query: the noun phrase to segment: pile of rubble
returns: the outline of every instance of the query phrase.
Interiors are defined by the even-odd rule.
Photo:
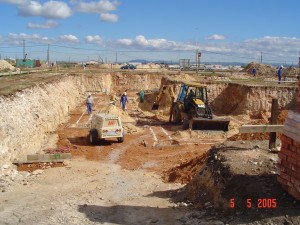
[[[252,62],[250,63],[249,63],[243,71],[243,72],[247,72],[248,74],[252,74],[252,73],[253,68],[256,68],[257,74],[259,76],[276,76],[277,74],[277,69],[279,68],[270,65],[255,63],[256,62]],[[299,74],[298,68],[290,66],[288,67],[284,67],[283,70],[283,74],[287,77],[291,77],[296,78],[297,74],[298,76]]]
[[[129,116],[128,112],[124,111],[120,108],[114,105],[110,105],[106,110],[106,113],[115,115],[119,116],[123,124],[124,129],[127,134],[132,133],[138,133],[142,131],[143,130],[135,126],[136,121],[131,117]]]
[[[4,60],[0,60],[0,71],[7,70],[9,70],[14,71],[15,69],[15,67],[11,65],[11,64]]]
[[[243,71],[244,72],[248,72],[246,73],[252,74],[253,67],[254,68],[255,68],[258,76],[272,76],[276,75],[276,68],[270,65],[255,63],[256,62],[252,62],[248,64]]]

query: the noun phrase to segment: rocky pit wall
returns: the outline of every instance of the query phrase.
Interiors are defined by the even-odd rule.
[[[132,90],[138,91],[142,89],[145,90],[149,90],[158,89],[160,85],[162,76],[164,76],[160,73],[153,73],[145,74],[131,73],[133,74],[127,73],[114,73],[112,74],[112,78],[113,84],[112,82],[112,87],[115,91],[116,92],[120,91],[121,93],[125,91]]]
[[[273,98],[277,98],[278,100],[279,109],[290,109],[294,107],[296,103],[296,97],[297,87],[285,87],[281,86],[275,87],[251,86],[229,83],[207,83],[207,86],[209,103],[214,113],[222,115],[227,114],[235,115],[244,114],[255,117],[261,117],[262,115],[270,113],[272,100]],[[162,90],[163,86],[167,87],[165,93],[166,93],[160,101],[161,104],[164,108],[169,109],[171,105],[171,99],[170,93],[174,92],[176,97],[179,91],[180,79],[164,77],[160,89]],[[166,113],[169,113],[169,110],[165,110]]]
[[[209,92],[208,93],[212,108],[215,113],[226,114],[232,114],[236,115],[241,114],[245,114],[256,117],[260,117],[262,113],[266,113],[270,112],[271,108],[272,99],[277,97],[280,110],[281,109],[291,109],[296,102],[296,97],[297,87],[270,87],[250,86],[235,84],[209,84],[208,88]]]
[[[281,150],[278,155],[280,160],[278,164],[279,172],[277,179],[283,188],[292,196],[298,200],[300,200],[300,79],[298,82],[299,89],[297,97],[297,109],[293,111],[289,111],[288,116],[286,120],[284,125],[283,134],[281,138],[282,144]]]

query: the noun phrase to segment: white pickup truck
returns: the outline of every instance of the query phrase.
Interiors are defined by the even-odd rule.
[[[91,122],[91,127],[89,135],[90,142],[93,144],[97,143],[99,139],[116,138],[117,138],[118,142],[121,143],[124,141],[124,130],[120,117],[116,116],[117,115],[106,114],[102,113],[104,114],[97,114],[93,115]]]

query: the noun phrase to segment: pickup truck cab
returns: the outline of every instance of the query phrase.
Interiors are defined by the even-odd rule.
[[[115,115],[100,113],[102,114],[97,114],[93,115],[91,122],[91,128],[89,134],[89,139],[92,144],[96,144],[99,139],[116,138],[117,138],[118,142],[121,143],[124,141],[124,130],[120,117],[119,117]]]

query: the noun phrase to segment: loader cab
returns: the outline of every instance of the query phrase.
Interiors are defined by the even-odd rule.
[[[183,103],[183,111],[186,112],[190,112],[191,109],[204,108],[205,108],[208,103],[207,92],[206,86],[202,85],[188,84],[182,84],[179,92],[178,99],[179,102]]]

